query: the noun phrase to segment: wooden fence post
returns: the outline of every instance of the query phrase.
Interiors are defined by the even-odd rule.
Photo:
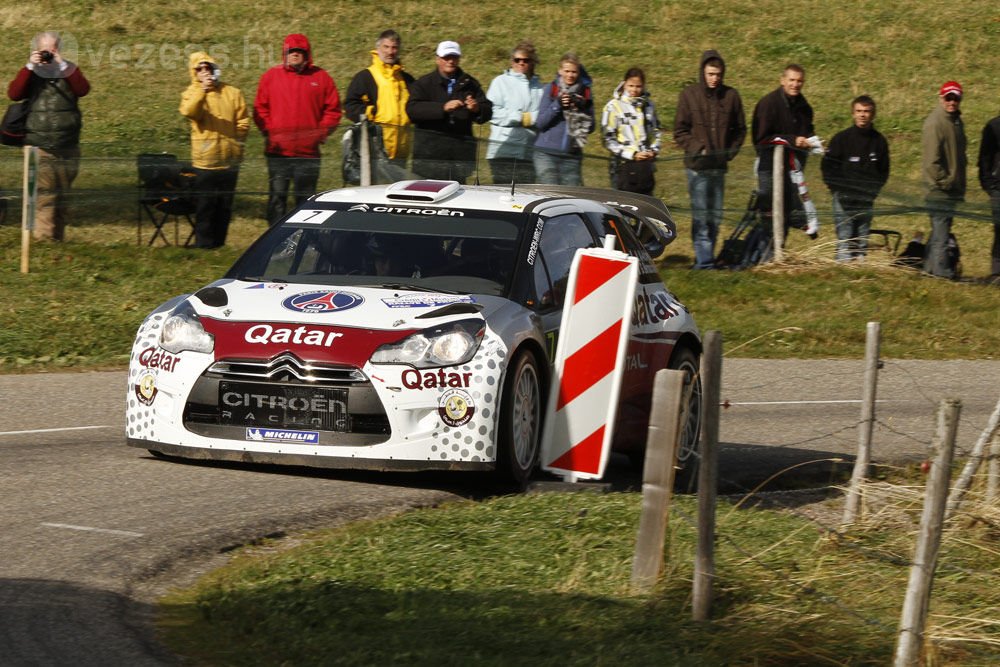
[[[971,486],[972,479],[978,470],[984,458],[987,444],[991,443],[1000,431],[1000,401],[999,399],[986,427],[975,444],[963,469],[949,497],[946,511],[948,516],[952,515],[960,506],[965,494]]]
[[[718,331],[712,330],[707,332],[703,340],[704,349],[701,361],[702,399],[702,422],[699,448],[698,489],[698,540],[694,571],[692,616],[695,621],[709,620],[711,612],[714,572],[715,523],[717,491],[717,459],[721,390],[722,354],[722,334]]]
[[[867,478],[871,462],[871,443],[874,425],[875,407],[880,351],[880,322],[868,322],[867,327],[864,382],[858,436],[858,450],[846,501],[842,523],[846,525],[854,523],[859,512],[863,484]]]
[[[920,664],[921,652],[932,583],[943,527],[953,453],[962,402],[956,399],[944,399],[941,404],[938,415],[938,428],[936,438],[936,453],[927,482],[919,535],[917,541],[899,626],[894,667],[909,667]]]
[[[772,169],[772,223],[773,245],[773,261],[779,263],[783,261],[783,247],[785,223],[784,215],[785,181],[784,177],[785,171],[785,147],[782,143],[774,146]]]
[[[643,492],[642,507],[634,557],[631,582],[633,590],[643,593],[648,591],[654,586],[662,571],[664,544],[670,500],[672,495],[680,417],[685,375],[683,371],[663,369],[658,371],[655,377],[643,475]]]
[[[989,459],[986,498],[986,502],[990,503],[995,502],[998,497],[998,486],[1000,486],[1000,433],[995,434],[991,445]]]

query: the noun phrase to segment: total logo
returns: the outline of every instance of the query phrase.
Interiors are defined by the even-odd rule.
[[[361,296],[353,293],[340,291],[318,291],[302,293],[289,297],[282,301],[282,306],[290,310],[298,312],[321,313],[347,310],[362,304],[365,299]]]

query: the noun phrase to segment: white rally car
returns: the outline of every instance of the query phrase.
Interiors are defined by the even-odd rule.
[[[407,181],[392,185],[344,189],[318,194],[260,237],[222,278],[190,295],[175,297],[154,310],[139,327],[131,355],[126,414],[127,443],[163,456],[369,469],[494,469],[520,484],[537,463],[542,416],[571,260],[579,247],[600,247],[606,234],[615,235],[616,246],[641,260],[614,446],[638,459],[644,448],[654,373],[664,367],[685,369],[692,382],[682,445],[684,455],[695,445],[700,426],[699,335],[691,316],[664,286],[649,253],[657,256],[676,234],[668,209],[657,199],[621,192],[556,186],[470,187],[449,181]]]

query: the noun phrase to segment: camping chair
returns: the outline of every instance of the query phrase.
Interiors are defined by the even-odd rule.
[[[181,217],[187,220],[191,230],[183,246],[190,245],[194,236],[194,221],[191,216],[195,211],[195,204],[190,192],[190,182],[193,176],[186,171],[175,155],[164,153],[138,154],[137,161],[139,180],[139,191],[137,217],[137,243],[141,245],[141,231],[144,218],[148,218],[154,228],[153,234],[148,243],[151,247],[158,236],[166,245],[170,244],[164,232],[164,227],[173,217],[175,230],[175,245],[179,245],[179,226]]]

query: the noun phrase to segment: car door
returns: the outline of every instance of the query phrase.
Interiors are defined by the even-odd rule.
[[[591,228],[580,214],[568,213],[551,217],[545,220],[534,265],[533,280],[536,308],[541,320],[546,339],[550,362],[554,356],[570,270],[574,256],[579,248],[598,247],[598,242]]]

